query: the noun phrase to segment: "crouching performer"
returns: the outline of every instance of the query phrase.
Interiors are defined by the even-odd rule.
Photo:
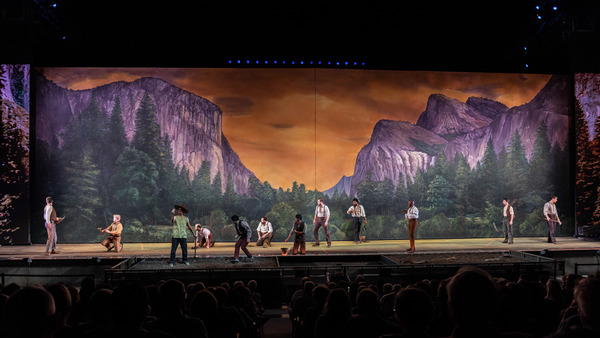
[[[101,232],[109,234],[107,238],[103,240],[101,244],[107,248],[107,252],[115,248],[116,252],[121,252],[123,245],[121,242],[121,236],[123,229],[123,227],[120,221],[122,216],[115,214],[113,217],[113,223],[105,229],[101,229]]]

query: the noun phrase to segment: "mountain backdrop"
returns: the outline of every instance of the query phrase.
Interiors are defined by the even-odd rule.
[[[434,164],[441,151],[450,161],[458,152],[465,157],[472,168],[476,167],[484,155],[487,143],[491,139],[496,152],[508,147],[512,136],[516,131],[520,135],[527,157],[531,156],[538,127],[542,121],[546,123],[550,142],[552,146],[564,147],[567,142],[569,130],[569,108],[571,104],[571,82],[568,76],[554,75],[531,101],[523,105],[509,108],[499,102],[484,98],[472,97],[464,102],[439,94],[434,94],[429,97],[426,109],[420,116],[416,124],[400,121],[381,120],[375,125],[369,143],[362,148],[357,157],[354,172],[351,177],[344,176],[336,185],[324,192],[331,197],[336,192],[340,193],[344,192],[350,196],[355,195],[357,185],[369,174],[374,182],[389,179],[396,185],[401,174],[405,183],[412,181],[419,170],[425,171]]]
[[[210,172],[212,181],[217,173],[221,174],[222,189],[225,190],[229,174],[233,180],[234,189],[237,193],[244,194],[248,193],[248,180],[255,175],[244,165],[227,140],[222,131],[222,112],[218,106],[203,98],[156,78],[141,78],[132,82],[119,81],[88,90],[70,90],[61,87],[39,75],[36,82],[38,98],[36,102],[37,111],[36,118],[36,137],[51,144],[55,139],[60,145],[63,141],[61,135],[65,130],[68,121],[74,118],[88,106],[93,93],[101,111],[109,113],[119,97],[126,135],[130,143],[134,135],[136,112],[146,93],[150,96],[156,108],[157,122],[160,128],[161,137],[167,136],[172,150],[173,162],[177,168],[187,168],[191,179],[198,171],[205,160],[211,164]]]

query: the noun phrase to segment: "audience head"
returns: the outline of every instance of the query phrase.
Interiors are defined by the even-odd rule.
[[[3,323],[4,327],[3,332],[3,337],[53,337],[60,324],[60,319],[56,314],[56,310],[54,300],[51,294],[44,288],[37,286],[28,286],[20,289],[14,292],[9,298],[4,306]]]
[[[457,325],[476,322],[481,323],[486,323],[490,322],[499,305],[498,292],[497,285],[489,274],[481,269],[473,266],[468,266],[460,269],[450,281],[447,286],[448,298],[448,307],[451,317]]]
[[[578,306],[578,311],[582,324],[593,328],[600,331],[600,280],[593,278],[585,278],[580,281],[575,288],[574,296]]]
[[[351,316],[351,304],[350,299],[347,292],[342,288],[335,288],[330,291],[325,305],[324,312],[328,317],[340,320],[345,320]]]
[[[160,295],[160,303],[163,308],[163,311],[166,311],[170,312],[176,310],[181,310],[185,300],[186,296],[186,292],[185,287],[183,283],[174,279],[170,279],[163,283],[160,287],[159,291]]]
[[[206,290],[202,290],[194,295],[190,304],[190,309],[192,316],[197,318],[204,319],[212,318],[216,316],[219,308],[217,299],[210,291]]]
[[[396,295],[394,305],[395,316],[399,326],[402,328],[405,333],[412,333],[417,332],[422,333],[426,332],[434,317],[434,308],[429,297],[425,291],[421,289],[413,287],[409,287],[403,289]]]
[[[325,285],[319,285],[312,289],[312,294],[315,304],[318,308],[323,309],[327,300],[327,298],[329,294],[329,288]]]
[[[66,321],[66,320],[70,313],[72,308],[72,303],[71,294],[67,287],[61,283],[51,285],[46,288],[50,293],[53,297],[55,305],[57,315],[59,315],[62,321]]]
[[[88,311],[90,319],[94,322],[98,323],[102,322],[106,323],[107,319],[106,315],[111,313],[112,301],[112,290],[104,288],[96,290],[90,297],[88,304]]]
[[[139,284],[130,284],[116,287],[113,292],[112,313],[115,320],[115,326],[121,329],[137,330],[141,329],[143,323],[149,311],[149,300],[147,291],[145,287]]]
[[[379,308],[378,295],[373,289],[369,288],[363,288],[358,294],[356,298],[356,305],[358,309],[358,314],[365,316],[374,316],[378,314]]]

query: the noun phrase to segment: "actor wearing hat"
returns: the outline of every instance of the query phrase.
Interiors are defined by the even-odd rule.
[[[173,211],[172,209],[171,221],[173,225],[172,234],[172,242],[170,256],[170,260],[169,264],[171,267],[174,265],[177,246],[180,245],[182,250],[182,263],[186,265],[190,265],[187,259],[187,243],[186,226],[196,239],[197,235],[194,232],[192,227],[187,216],[183,214],[188,212],[184,205],[175,205]],[[177,212],[177,215],[174,213]]]

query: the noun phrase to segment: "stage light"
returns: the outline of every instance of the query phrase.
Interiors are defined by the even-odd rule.
[[[557,6],[554,6],[553,9],[554,10],[556,11],[557,10]]]
[[[525,64],[525,67],[528,68],[530,66],[527,64]]]
[[[538,4],[535,8],[537,9],[535,10],[539,10],[540,8],[540,7]]]
[[[53,8],[56,8],[57,6],[56,2],[55,4],[54,2],[52,5]]]
[[[536,17],[541,20],[543,18],[539,15]]]
[[[524,50],[527,51],[527,47],[525,45]]]

